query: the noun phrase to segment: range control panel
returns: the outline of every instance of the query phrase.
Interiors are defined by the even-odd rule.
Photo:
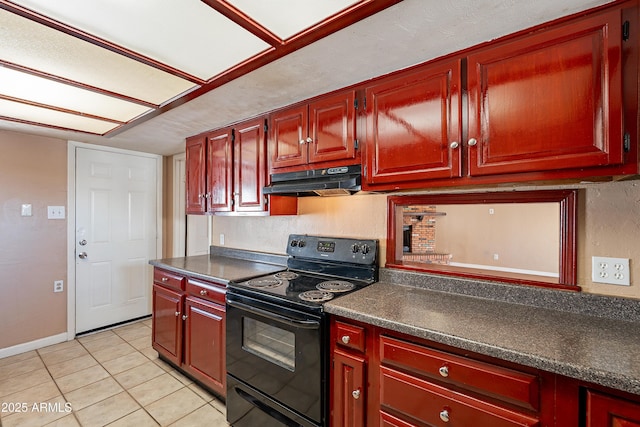
[[[372,265],[376,263],[378,250],[378,240],[370,239],[359,239],[341,238],[291,234],[288,239],[287,254],[293,257],[320,260],[325,260],[341,262],[347,262],[366,265]]]

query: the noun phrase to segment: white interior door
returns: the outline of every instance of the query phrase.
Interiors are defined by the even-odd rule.
[[[76,333],[86,331],[151,314],[151,281],[152,268],[147,261],[156,258],[157,163],[155,158],[78,147],[76,153]]]

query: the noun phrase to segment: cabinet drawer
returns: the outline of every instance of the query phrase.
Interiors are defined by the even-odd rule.
[[[540,426],[539,419],[506,409],[406,374],[386,367],[381,367],[380,378],[380,398],[381,408],[386,412],[413,419],[419,420],[429,425],[473,426],[484,427]]]
[[[380,346],[382,364],[392,365],[418,374],[433,377],[445,382],[458,386],[532,410],[539,410],[539,382],[536,376],[455,355],[381,335]]]
[[[190,278],[187,283],[186,290],[189,294],[214,302],[224,305],[225,303],[226,288],[222,285],[211,282],[202,281]]]
[[[154,268],[154,282],[169,288],[172,288],[176,290],[184,291],[185,278],[177,274],[171,273],[167,271],[156,268]]]
[[[340,346],[346,347],[363,352],[365,351],[365,329],[361,327],[352,325],[338,321],[336,321],[336,343]]]

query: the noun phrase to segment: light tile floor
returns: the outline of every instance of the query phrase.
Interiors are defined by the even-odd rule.
[[[151,346],[151,319],[141,321],[26,353],[0,359],[0,427],[83,426],[144,427],[148,426],[197,427],[201,426],[226,427],[225,404],[161,360]]]

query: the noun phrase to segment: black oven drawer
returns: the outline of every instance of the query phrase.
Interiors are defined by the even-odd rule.
[[[227,372],[241,382],[250,386],[285,406],[317,423],[321,423],[324,417],[326,406],[324,392],[325,383],[322,379],[328,371],[327,358],[324,354],[323,339],[327,329],[324,317],[289,309],[264,301],[227,292],[226,347]],[[227,402],[234,398],[227,395]]]
[[[235,427],[296,427],[300,426],[307,427],[316,427],[320,424],[315,423],[292,411],[288,408],[230,375],[227,375],[227,400],[226,404],[227,416],[227,421]]]

